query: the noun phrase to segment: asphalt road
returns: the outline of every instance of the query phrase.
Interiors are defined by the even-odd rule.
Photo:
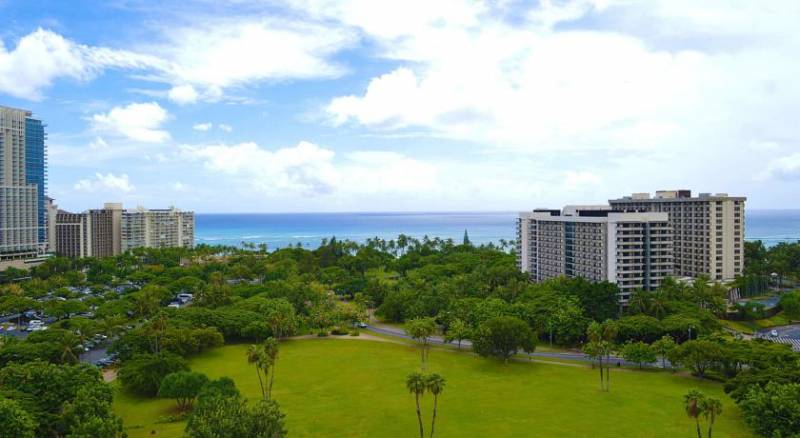
[[[590,363],[594,361],[584,353],[576,352],[534,352],[526,355],[536,357],[576,361]],[[384,326],[367,325],[367,329],[380,334],[406,339],[412,339],[405,331],[399,328]],[[629,362],[617,356],[612,356],[611,359],[612,364],[616,364],[630,366],[638,366],[638,363]],[[443,338],[439,336],[432,336],[430,342],[433,344],[445,345]],[[464,340],[460,345],[469,349],[472,345],[470,341]],[[652,367],[660,367],[661,363],[660,361],[649,364],[645,364],[645,366]],[[670,366],[669,361],[666,366]],[[449,345],[456,345],[454,343]]]
[[[772,327],[767,329],[759,330],[757,334],[766,337],[771,336],[771,333],[774,329],[777,333],[778,337],[782,337],[796,339],[800,339],[800,323],[795,325],[789,325],[777,327]]]

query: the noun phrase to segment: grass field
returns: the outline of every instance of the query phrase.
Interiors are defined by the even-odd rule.
[[[718,437],[753,437],[742,422],[735,404],[722,392],[721,385],[659,371],[616,370],[612,372],[610,393],[600,392],[598,372],[587,365],[514,362],[507,364],[449,350],[432,349],[428,371],[440,372],[447,380],[447,386],[440,400],[436,434],[441,437],[511,437],[528,436],[551,437],[692,437],[695,425],[683,412],[681,396],[694,387],[722,399],[724,412],[717,422],[714,435]],[[419,368],[419,354],[413,346],[364,340],[326,338],[282,342],[273,394],[285,412],[289,435],[295,437],[414,437],[417,431],[413,397],[404,388],[405,375]],[[169,400],[139,399],[118,393],[114,407],[124,420],[130,437],[158,436],[165,437],[182,436],[183,423],[156,424],[158,418],[169,413],[175,403]],[[212,377],[231,376],[245,396],[256,398],[259,391],[255,369],[245,362],[245,345],[228,345],[191,359],[191,368]],[[429,422],[432,399],[426,395],[423,410]]]

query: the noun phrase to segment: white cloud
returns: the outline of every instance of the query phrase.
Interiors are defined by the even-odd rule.
[[[233,129],[232,126],[231,126],[227,124],[218,124],[218,128],[223,131],[230,133]]]
[[[800,153],[795,153],[790,155],[778,158],[769,162],[769,163],[764,171],[756,176],[756,181],[763,181],[772,179],[794,181],[800,180]]]
[[[599,185],[602,181],[600,177],[591,171],[567,171],[564,175],[564,180],[565,186],[569,189],[574,189],[590,187]]]
[[[89,148],[93,150],[103,150],[108,148],[108,144],[107,143],[103,138],[98,136],[89,144]]]
[[[122,174],[118,176],[110,172],[105,175],[101,173],[96,173],[94,179],[82,179],[75,183],[73,187],[76,191],[95,192],[105,192],[126,193],[131,192],[135,188],[130,182],[127,174]]]
[[[64,77],[79,80],[89,80],[108,68],[118,68],[137,72],[137,78],[171,84],[165,96],[182,106],[202,100],[216,101],[222,98],[226,88],[244,86],[263,81],[338,77],[345,73],[346,68],[332,61],[332,56],[357,41],[353,32],[340,26],[332,27],[317,23],[306,23],[286,18],[207,18],[195,16],[190,25],[182,26],[171,23],[163,23],[156,34],[156,41],[139,45],[134,51],[82,45],[49,30],[39,29],[21,38],[13,50],[8,50],[0,39],[0,92],[31,100],[42,100],[42,92],[57,79]]]
[[[179,85],[171,88],[168,92],[168,98],[173,101],[181,105],[193,103],[197,101],[199,97],[198,93],[192,85]]]
[[[291,79],[330,78],[341,76],[347,69],[329,59],[335,54],[356,42],[355,33],[340,26],[333,27],[318,23],[296,21],[286,18],[206,18],[195,18],[191,26],[165,26],[162,30],[163,41],[142,48],[164,60],[164,65],[155,72],[155,79],[174,84],[181,84],[170,90],[169,97],[179,103],[190,103],[200,100],[216,100],[222,97],[226,88],[244,86],[263,81],[275,81]]]
[[[332,99],[324,108],[334,124],[352,123],[381,133],[412,132],[528,152],[575,150],[642,151],[678,156],[702,148],[724,155],[732,145],[764,132],[797,136],[779,121],[800,109],[800,90],[795,79],[800,73],[800,58],[786,55],[800,50],[800,39],[792,23],[798,3],[779,2],[770,8],[689,2],[654,2],[653,7],[635,2],[591,1],[565,2],[545,1],[525,11],[513,10],[514,21],[489,2],[450,2],[415,15],[419,10],[402,3],[393,8],[373,1],[305,1],[307,13],[357,28],[377,48],[378,54],[400,65],[372,78],[364,90]],[[571,26],[556,27],[564,22],[577,22]]]
[[[91,47],[78,44],[51,31],[40,28],[21,38],[13,50],[8,50],[0,39],[0,92],[16,97],[31,100],[42,100],[43,90],[51,85],[56,79],[64,77],[82,81],[91,79],[104,69],[109,67],[130,68],[154,68],[159,66],[160,62],[152,57],[131,52],[100,47]]]
[[[430,189],[436,186],[436,169],[432,165],[415,160],[398,153],[390,152],[363,151],[347,154],[343,160],[335,160],[335,153],[331,150],[303,141],[292,147],[281,148],[274,151],[267,150],[254,143],[243,143],[235,145],[181,146],[182,153],[187,158],[201,161],[208,170],[233,176],[246,181],[261,192],[272,194],[292,193],[306,195],[348,195],[382,193],[410,193]]]
[[[169,139],[170,135],[167,131],[160,129],[162,124],[166,121],[169,115],[165,109],[155,102],[148,103],[133,103],[126,106],[115,107],[107,113],[96,114],[92,116],[91,122],[95,130],[115,135],[122,136],[135,141],[153,143],[161,143]]]
[[[197,131],[206,131],[210,130],[213,126],[213,124],[211,123],[198,123],[193,125],[193,129]]]

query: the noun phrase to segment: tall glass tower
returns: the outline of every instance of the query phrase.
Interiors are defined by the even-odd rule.
[[[47,177],[46,168],[45,127],[41,121],[33,118],[30,111],[0,106],[0,260],[32,258],[43,253],[47,244],[47,230],[45,202]]]

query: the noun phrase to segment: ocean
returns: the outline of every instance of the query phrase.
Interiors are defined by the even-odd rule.
[[[387,240],[394,239],[401,233],[420,239],[426,235],[430,237],[450,238],[461,243],[465,230],[474,244],[497,242],[501,239],[514,240],[517,212],[421,212],[417,213],[294,213],[272,214],[196,214],[196,243],[201,244],[238,246],[243,242],[266,243],[270,250],[300,244],[306,248],[316,248],[323,238],[347,239],[363,243],[368,238],[377,237]],[[747,240],[762,240],[768,247],[783,241],[800,241],[800,210],[747,210],[745,233]]]

